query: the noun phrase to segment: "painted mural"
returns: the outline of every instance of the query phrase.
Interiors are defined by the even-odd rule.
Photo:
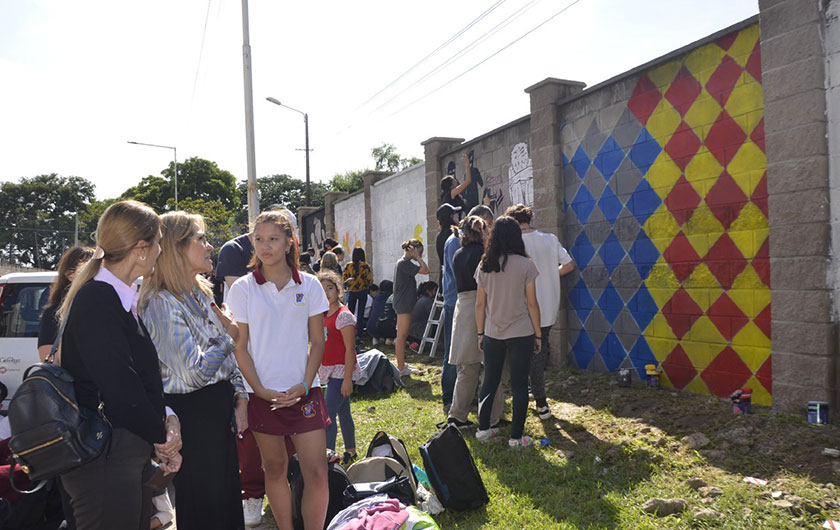
[[[696,49],[681,58],[650,69],[637,78],[627,104],[613,105],[566,125],[562,132],[568,239],[579,270],[570,281],[570,319],[572,353],[579,367],[603,371],[634,367],[642,376],[645,364],[656,363],[663,369],[663,385],[724,397],[740,387],[752,387],[754,402],[770,405],[772,394],[767,191],[759,37],[759,25],[753,25]]]
[[[316,250],[316,256],[320,257],[320,250],[326,237],[325,216],[325,210],[322,208],[304,217],[301,228],[302,232],[302,241],[301,246],[304,251],[310,247]]]
[[[527,143],[518,143],[511,150],[509,174],[510,204],[523,204],[530,207],[534,206],[533,189],[533,177],[532,162],[529,156]]]
[[[334,211],[335,215],[336,240],[342,245],[348,254],[347,258],[348,260],[353,248],[364,248],[365,226],[365,210],[364,195],[361,193],[356,193],[335,203]]]

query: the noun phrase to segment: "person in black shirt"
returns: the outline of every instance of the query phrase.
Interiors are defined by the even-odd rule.
[[[440,232],[436,239],[436,249],[442,271],[444,260],[444,246],[447,239],[452,233],[452,225],[458,223],[456,216],[461,212],[461,208],[446,203],[437,208],[436,217],[439,223]]]
[[[465,152],[462,157],[465,167],[465,179],[463,183],[458,182],[456,176],[455,164],[451,161],[448,170],[448,175],[441,180],[441,204],[449,204],[454,207],[465,208],[466,204],[462,193],[472,182],[472,175],[469,157]]]
[[[85,264],[92,256],[95,250],[89,247],[75,246],[67,250],[62,256],[58,265],[58,274],[49,291],[48,305],[44,309],[39,323],[38,346],[39,357],[42,362],[47,357],[58,334],[58,321],[56,317],[56,312],[61,305],[79,268]]]

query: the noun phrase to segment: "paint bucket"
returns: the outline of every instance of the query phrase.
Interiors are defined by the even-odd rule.
[[[630,387],[632,382],[631,373],[630,369],[620,369],[618,372],[618,387]]]
[[[812,424],[827,424],[829,417],[829,406],[828,402],[820,401],[808,401],[808,422]]]
[[[655,364],[649,364],[645,366],[647,381],[647,386],[650,388],[660,388],[660,384],[659,377],[660,372],[657,368]]]
[[[747,387],[747,388],[738,389],[729,396],[733,403],[733,413],[738,414],[752,414],[751,405],[751,399],[752,389]]]

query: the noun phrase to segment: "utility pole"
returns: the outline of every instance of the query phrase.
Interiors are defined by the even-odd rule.
[[[75,220],[74,241],[74,246],[78,246],[78,239],[79,225],[79,221],[78,212],[76,212],[75,216]],[[177,203],[177,198],[176,201]]]
[[[244,92],[245,108],[246,145],[247,163],[248,199],[248,213],[249,223],[253,223],[259,212],[259,197],[256,178],[253,104],[252,85],[251,52],[249,40],[249,29],[248,0],[242,0],[243,45],[242,49],[243,59]]]
[[[305,190],[306,194],[306,206],[312,206],[311,197],[310,174],[310,152],[309,143],[308,120],[308,113],[304,113],[305,131],[305,145],[306,175],[306,186]]]

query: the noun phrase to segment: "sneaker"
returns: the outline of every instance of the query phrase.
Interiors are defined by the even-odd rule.
[[[341,461],[342,465],[346,467],[353,463],[357,458],[357,453],[353,453],[345,452],[344,453],[343,457]]]
[[[487,442],[494,437],[498,435],[499,430],[492,427],[486,430],[476,430],[476,439],[481,442]]]
[[[538,407],[537,409],[537,413],[540,419],[543,420],[547,420],[551,418],[552,414],[547,404],[546,406]]]
[[[394,343],[393,339],[387,338],[389,339],[385,339],[385,344],[388,345],[393,345]]]
[[[530,447],[533,445],[533,440],[531,437],[523,435],[520,439],[516,439],[513,438],[509,439],[509,447],[512,449],[520,449]]]
[[[250,498],[242,501],[245,526],[250,527],[260,525],[262,521],[262,498]]]
[[[374,346],[378,345],[378,343],[379,339],[375,338],[372,338],[372,345]]]
[[[403,368],[400,372],[401,377],[402,376],[409,376],[415,373],[417,373],[417,368],[413,367],[413,366],[406,363]]]

